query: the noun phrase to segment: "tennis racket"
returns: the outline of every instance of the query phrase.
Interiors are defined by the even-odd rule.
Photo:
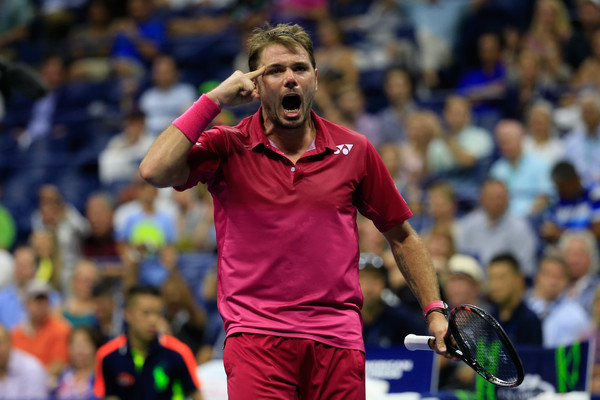
[[[478,307],[471,305],[463,304],[451,309],[448,319],[449,328],[445,338],[446,346],[449,353],[462,360],[486,380],[498,386],[507,387],[515,387],[522,383],[524,376],[524,370],[520,359],[513,345],[502,327],[490,314]],[[404,343],[408,350],[432,350],[435,345],[435,338],[431,336],[419,336],[412,334],[406,336]],[[452,338],[456,343],[456,347],[452,342]]]

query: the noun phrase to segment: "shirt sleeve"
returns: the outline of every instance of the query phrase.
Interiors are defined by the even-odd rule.
[[[198,141],[191,149],[188,155],[188,163],[190,170],[187,182],[183,185],[173,187],[178,191],[182,191],[195,186],[199,183],[210,183],[216,179],[223,155],[226,154],[227,140],[226,135],[228,134],[223,130],[215,128],[203,132]]]
[[[373,146],[365,139],[366,144],[365,165],[364,176],[360,186],[360,196],[358,200],[358,210],[365,216],[373,221],[375,225],[381,232],[385,232],[393,227],[402,223],[413,215],[411,211],[399,192],[381,158]]]

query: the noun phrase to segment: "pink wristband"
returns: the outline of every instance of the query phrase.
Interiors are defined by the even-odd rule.
[[[437,309],[446,310],[447,306],[446,305],[443,301],[439,300],[435,301],[433,301],[426,306],[424,310],[424,316],[426,317],[432,310]]]
[[[173,121],[173,125],[176,127],[194,144],[196,143],[203,132],[213,119],[219,114],[221,110],[219,106],[204,93],[196,102],[178,118]]]

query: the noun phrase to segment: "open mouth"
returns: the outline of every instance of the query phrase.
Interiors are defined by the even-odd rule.
[[[289,113],[294,113],[299,111],[301,104],[301,98],[299,95],[295,94],[289,94],[284,97],[282,101],[282,105],[284,110]]]

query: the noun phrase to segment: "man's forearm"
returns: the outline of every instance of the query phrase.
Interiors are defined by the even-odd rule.
[[[441,298],[436,274],[433,265],[431,258],[424,244],[418,235],[407,222],[403,224],[395,227],[384,233],[390,244],[393,255],[400,270],[404,276],[409,286],[419,301],[422,308],[431,302]]]

